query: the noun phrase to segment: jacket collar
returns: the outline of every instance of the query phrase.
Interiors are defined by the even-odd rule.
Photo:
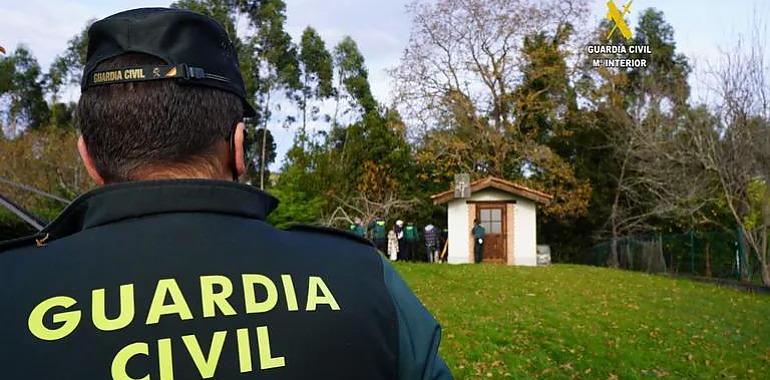
[[[40,233],[47,236],[46,240],[54,240],[82,230],[132,218],[155,214],[178,212],[195,212],[229,214],[248,218],[264,220],[278,205],[278,200],[270,195],[250,186],[233,182],[214,180],[200,180],[186,179],[182,180],[141,181],[104,186],[82,195],[75,200],[52,222]]]

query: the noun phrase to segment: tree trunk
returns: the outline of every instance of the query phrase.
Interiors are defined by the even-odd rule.
[[[763,285],[770,286],[770,257],[769,246],[768,225],[770,222],[770,190],[766,185],[763,200],[763,220],[762,235],[760,236],[761,242],[761,252],[759,252],[759,259],[762,270],[762,277]],[[768,138],[770,139],[770,134],[768,134]],[[766,178],[766,184],[767,182],[767,176]]]
[[[613,268],[618,268],[619,264],[618,243],[618,239],[616,235],[615,229],[613,229],[613,235],[611,241],[610,247],[610,251],[607,260],[607,266]]]
[[[740,265],[739,264],[740,273],[739,271],[740,280],[745,282],[749,281],[749,270],[750,266],[749,261],[749,255],[746,249],[749,249],[749,245],[747,239],[747,233],[743,226],[739,226],[738,229],[739,236],[738,241],[739,249],[739,253],[738,257]]]
[[[762,227],[761,246],[761,252],[758,252],[758,260],[760,265],[763,285],[770,286],[770,262],[768,262],[768,232],[767,223]],[[767,220],[767,216],[765,216],[765,220]]]
[[[264,181],[265,183],[265,174],[266,146],[267,126],[269,117],[268,116],[268,110],[270,98],[270,93],[268,90],[265,106],[262,142],[261,152],[260,169],[260,191],[265,189]]]
[[[307,92],[307,88],[309,80],[307,73],[304,79],[304,88],[302,89],[303,95],[303,104],[302,109],[303,117],[303,121],[301,137],[301,146],[304,152],[305,147],[306,125],[307,103],[308,99]]]
[[[608,267],[618,268],[619,264],[619,258],[617,246],[617,241],[619,233],[618,226],[619,228],[619,218],[620,198],[626,171],[626,166],[629,159],[629,154],[627,150],[621,166],[617,184],[615,190],[614,198],[612,206],[610,218],[612,231],[612,235],[611,250],[608,259]]]
[[[764,286],[770,286],[770,264],[766,265],[762,265],[762,281]]]
[[[332,126],[335,127],[337,126],[338,122],[337,118],[340,105],[340,93],[343,86],[344,85],[343,80],[342,70],[340,69],[338,72],[338,76],[339,78],[338,83],[338,87],[339,91],[335,91],[335,108],[334,115],[332,121]]]

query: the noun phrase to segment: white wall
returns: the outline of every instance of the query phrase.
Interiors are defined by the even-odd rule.
[[[516,248],[515,250],[516,236],[515,232],[516,222],[515,215],[516,203],[506,203],[506,215],[507,219],[506,224],[506,232],[507,236],[506,245],[507,254],[506,258],[507,260],[506,265],[515,265],[515,256]]]
[[[448,203],[448,230],[449,242],[448,263],[469,263],[469,254],[468,249],[469,245],[470,227],[468,223],[468,205],[465,199],[454,199]]]
[[[515,232],[514,245],[515,252],[514,259],[514,265],[536,266],[537,262],[536,257],[536,206],[534,202],[526,199],[519,198],[515,207],[515,221],[514,230]]]

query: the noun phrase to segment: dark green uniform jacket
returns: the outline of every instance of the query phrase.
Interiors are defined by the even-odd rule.
[[[363,225],[359,224],[351,224],[349,230],[349,232],[359,237],[364,238],[366,235],[366,230]]]
[[[406,241],[410,242],[414,242],[418,241],[419,237],[417,230],[414,225],[407,225],[404,229],[404,237]]]
[[[485,231],[484,227],[480,224],[473,227],[471,232],[476,240],[485,238]]]
[[[248,186],[227,182],[199,180],[133,182],[105,187],[81,196],[38,236],[0,245],[0,379],[149,379],[153,380],[228,379],[448,379],[452,377],[437,352],[441,329],[393,269],[366,241],[342,232],[306,227],[283,231],[264,223],[265,216],[278,205],[275,199]]]
[[[387,233],[384,221],[376,221],[371,224],[370,228],[372,231],[372,238],[375,240],[386,240],[387,238]]]

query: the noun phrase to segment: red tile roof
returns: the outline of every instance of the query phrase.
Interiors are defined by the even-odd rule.
[[[553,196],[540,191],[529,188],[525,186],[508,181],[495,177],[490,176],[483,179],[478,180],[471,183],[471,192],[477,192],[489,188],[493,188],[527,199],[544,204],[548,204],[553,198]],[[434,204],[443,204],[455,199],[453,189],[447,191],[431,196]]]

